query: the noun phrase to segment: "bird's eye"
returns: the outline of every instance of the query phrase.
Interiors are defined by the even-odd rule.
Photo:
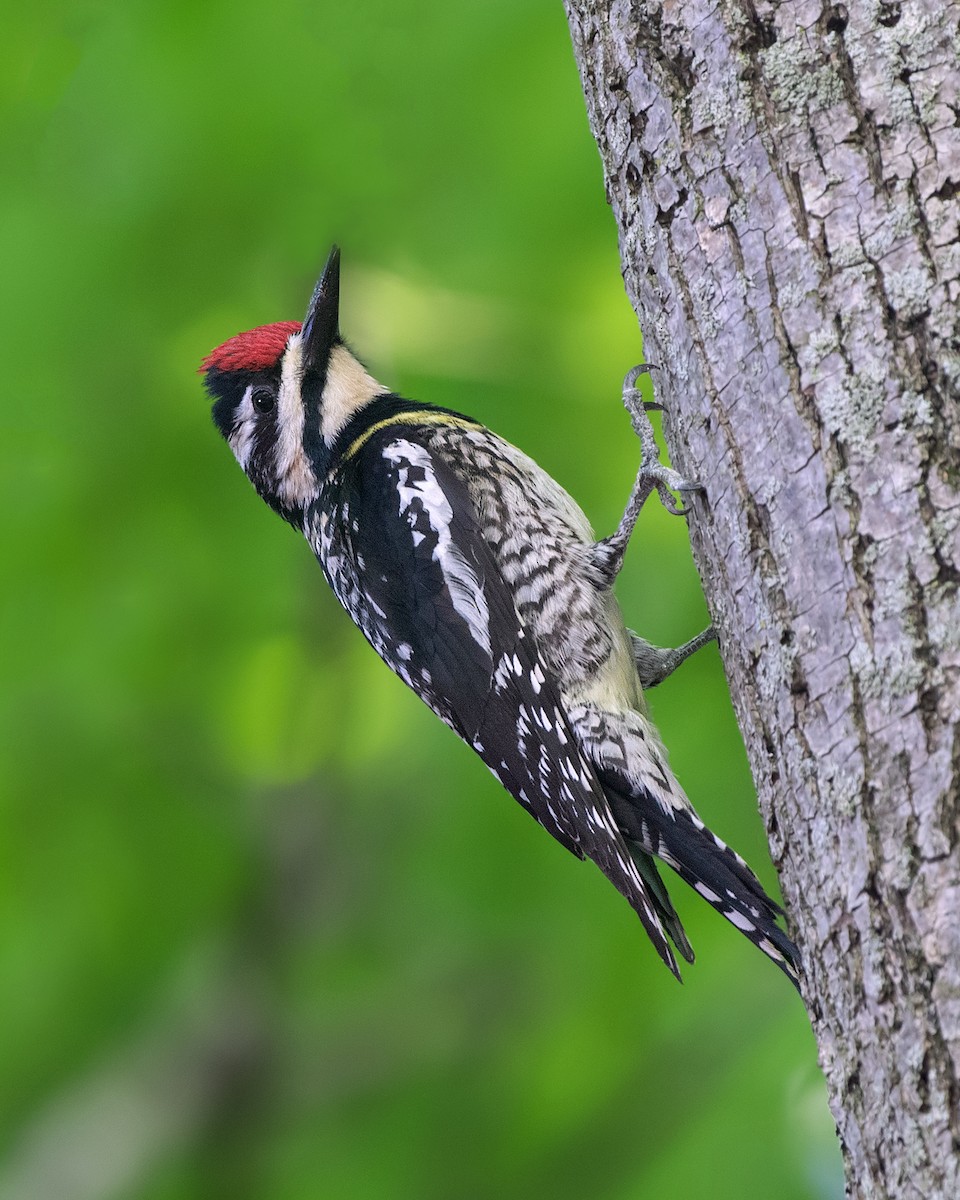
[[[275,406],[275,394],[268,388],[260,387],[254,389],[251,399],[253,407],[257,413],[264,414],[269,413]]]

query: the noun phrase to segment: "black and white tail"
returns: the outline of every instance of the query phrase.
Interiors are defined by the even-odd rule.
[[[624,781],[605,772],[600,776],[616,823],[633,850],[636,859],[652,855],[666,863],[699,894],[779,966],[799,990],[800,957],[798,949],[776,922],[784,910],[769,897],[744,860],[708,829],[690,807],[672,807],[668,810],[646,791],[632,796],[623,787]],[[685,958],[692,962],[692,951],[668,897],[664,925]]]

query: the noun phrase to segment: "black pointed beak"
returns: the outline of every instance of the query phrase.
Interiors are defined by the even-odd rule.
[[[325,370],[332,346],[339,336],[339,308],[340,252],[339,247],[333,246],[312,296],[302,330],[303,373]]]

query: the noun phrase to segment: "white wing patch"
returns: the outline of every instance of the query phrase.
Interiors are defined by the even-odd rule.
[[[453,510],[437,479],[429,452],[420,445],[402,439],[389,443],[383,450],[384,457],[396,467],[398,479],[399,516],[406,518],[411,527],[415,546],[424,541],[424,534],[412,527],[422,512],[437,538],[432,557],[440,567],[455,611],[465,620],[473,640],[490,656],[491,645],[488,608],[482,584],[476,573],[460,552],[452,536]]]

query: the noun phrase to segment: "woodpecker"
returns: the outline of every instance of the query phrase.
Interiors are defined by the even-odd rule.
[[[798,987],[799,953],[777,922],[782,912],[741,857],[705,827],[674,777],[643,696],[714,635],[712,628],[677,649],[658,649],[627,629],[613,590],[638,513],[653,490],[672,512],[681,512],[670,493],[694,487],[661,463],[646,408],[634,384],[645,365],[627,374],[623,396],[642,447],[642,462],[623,517],[615,533],[597,541],[580,506],[532,459],[472,418],[452,409],[406,400],[379,383],[348,347],[339,332],[340,253],[333,247],[302,322],[279,322],[238,334],[210,353],[201,365],[215,423],[262,499],[306,538],[339,602],[386,664],[475,751],[508,792],[569,852],[592,860],[634,908],[663,962],[680,979],[674,948],[690,963],[693,951],[654,861],[659,858],[774,961]]]

